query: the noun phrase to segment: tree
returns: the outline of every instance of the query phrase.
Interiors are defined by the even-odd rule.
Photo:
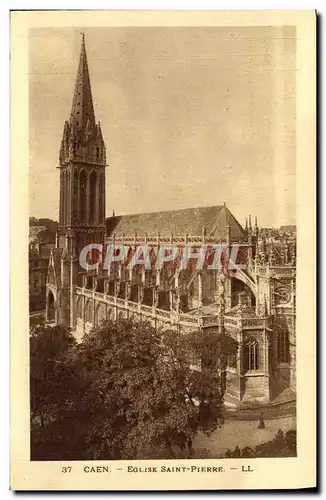
[[[59,328],[45,328],[31,336],[31,377],[32,415],[38,414],[42,425],[35,431],[32,439],[35,459],[135,459],[186,458],[193,457],[192,440],[199,431],[209,434],[223,423],[224,377],[225,360],[231,351],[234,355],[237,345],[228,335],[200,332],[181,333],[174,331],[157,330],[148,323],[128,320],[108,321],[85,336],[82,343],[76,346],[69,333]]]
[[[30,388],[31,420],[31,427],[36,427],[38,421],[43,428],[47,422],[55,420],[58,416],[58,409],[63,406],[66,398],[70,391],[68,390],[68,382],[73,374],[71,367],[69,367],[69,353],[76,343],[74,338],[69,331],[59,326],[51,327],[39,322],[35,325],[31,326],[30,339]]]
[[[85,421],[91,422],[85,442],[89,444],[91,455],[99,459],[118,459],[173,458],[180,456],[192,456],[192,440],[199,430],[208,434],[214,431],[223,419],[222,413],[224,392],[221,371],[205,368],[200,370],[198,366],[205,357],[215,361],[215,366],[220,366],[223,347],[232,345],[232,353],[236,351],[236,343],[229,336],[212,333],[195,332],[186,334],[173,331],[157,331],[148,323],[136,323],[127,319],[117,323],[107,322],[87,335],[79,349],[78,361],[79,366],[78,370],[85,382],[85,393],[87,400]]]
[[[259,444],[253,449],[248,446],[240,450],[238,444],[233,453],[228,449],[224,458],[238,457],[257,458],[293,457],[297,456],[296,443],[296,430],[290,430],[284,435],[283,431],[279,429],[274,438],[270,441]]]

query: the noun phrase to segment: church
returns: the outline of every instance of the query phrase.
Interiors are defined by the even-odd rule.
[[[64,124],[59,156],[60,192],[59,226],[56,244],[51,253],[46,284],[46,321],[51,324],[60,324],[70,328],[81,342],[83,335],[106,319],[134,318],[140,321],[149,321],[155,328],[174,329],[185,331],[211,329],[218,335],[227,332],[238,342],[238,354],[229,363],[227,373],[227,403],[231,409],[295,401],[296,381],[296,335],[295,331],[296,261],[296,236],[286,234],[267,239],[250,216],[243,228],[224,203],[214,206],[190,208],[179,210],[106,217],[105,202],[106,148],[100,125],[95,118],[85,44],[83,35],[70,117]],[[80,266],[79,255],[85,246],[96,243],[103,245],[123,245],[129,253],[140,245],[146,245],[155,256],[163,245],[173,245],[181,250],[190,245],[195,252],[203,245],[225,245],[228,249],[237,244],[246,263],[244,270],[241,266],[229,272],[209,269],[207,263],[200,270],[193,266],[181,270],[177,263],[158,269],[146,269],[136,265],[131,269],[123,262],[116,262],[107,269],[98,264],[96,271],[87,271]]]

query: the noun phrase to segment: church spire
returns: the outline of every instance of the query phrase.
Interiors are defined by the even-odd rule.
[[[93,132],[95,129],[95,118],[92,97],[89,73],[88,67],[84,33],[82,33],[82,41],[81,45],[79,63],[75,86],[74,94],[70,117],[70,124],[75,123],[82,134],[85,131],[87,123],[89,122],[89,127]]]
[[[60,175],[60,226],[65,233],[67,227],[75,229],[85,225],[93,227],[98,233],[98,241],[102,241],[102,234],[104,230],[105,210],[105,179],[106,151],[100,124],[95,123],[94,109],[93,105],[84,36],[82,35],[80,55],[75,88],[71,110],[70,119],[65,122],[59,155]],[[85,243],[81,236],[81,231],[77,234],[76,244],[79,249]]]

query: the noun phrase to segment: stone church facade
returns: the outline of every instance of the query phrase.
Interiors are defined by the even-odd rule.
[[[280,400],[295,399],[296,377],[295,297],[296,293],[296,237],[281,237],[268,240],[260,234],[256,219],[253,225],[250,217],[243,228],[225,205],[152,213],[105,217],[105,195],[106,151],[100,123],[96,123],[92,98],[85,43],[83,38],[70,118],[65,122],[59,157],[60,193],[59,231],[56,245],[50,256],[46,288],[46,318],[49,323],[60,324],[70,327],[80,340],[86,332],[106,319],[136,318],[141,321],[149,321],[156,327],[189,331],[193,329],[212,329],[218,335],[227,332],[238,341],[238,353],[228,365],[227,402],[231,407],[271,403]],[[79,256],[82,249],[90,243],[123,245],[128,253],[140,245],[147,245],[154,256],[163,245],[175,245],[181,250],[190,245],[194,251],[204,245],[224,244],[230,250],[233,244],[238,244],[247,266],[227,272],[209,269],[207,264],[201,269],[192,268],[181,269],[177,262],[160,270],[135,267],[131,269],[123,262],[117,262],[106,271],[100,264],[96,271],[88,272],[80,267]]]

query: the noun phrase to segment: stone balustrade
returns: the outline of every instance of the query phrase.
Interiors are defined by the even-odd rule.
[[[244,318],[240,316],[239,317],[235,317],[225,316],[224,318],[224,322],[225,326],[229,326],[238,328],[243,330],[250,329],[250,330],[255,329],[261,329],[266,328],[267,324],[267,318]]]
[[[127,245],[144,244],[160,245],[161,244],[170,244],[174,243],[181,246],[185,244],[225,244],[227,243],[225,239],[220,239],[213,237],[202,235],[149,235],[139,235],[114,235],[106,238],[106,243],[113,244],[123,244]],[[232,242],[242,244],[247,247],[249,246],[247,241],[243,238],[242,238]]]
[[[195,327],[219,326],[219,321],[218,316],[213,315],[205,316],[196,316],[185,313],[178,313],[175,311],[165,310],[139,303],[134,302],[102,293],[79,287],[75,287],[76,296],[84,296],[88,298],[92,298],[97,301],[110,305],[119,309],[129,310],[150,318],[154,318],[170,324],[181,323],[185,326],[192,327],[197,326]]]
[[[224,321],[225,325],[237,326],[238,324],[238,319],[236,318],[229,317],[225,316]]]

